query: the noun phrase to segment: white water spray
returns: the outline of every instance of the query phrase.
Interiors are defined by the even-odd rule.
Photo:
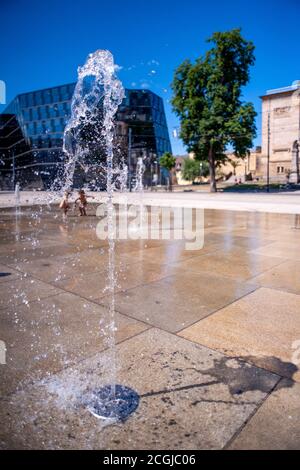
[[[78,165],[85,167],[91,166],[91,159],[96,171],[106,174],[108,235],[108,279],[107,288],[110,297],[109,310],[107,344],[110,354],[109,365],[112,397],[115,397],[116,367],[115,347],[116,343],[115,336],[116,329],[115,320],[115,293],[116,283],[115,260],[114,217],[113,195],[117,180],[120,180],[120,167],[114,160],[114,121],[117,110],[125,95],[123,86],[116,76],[116,67],[111,53],[106,50],[98,50],[88,56],[85,66],[78,68],[78,79],[72,100],[71,111],[71,117],[65,129],[63,148],[68,158],[64,171],[64,190],[72,188],[75,170]]]

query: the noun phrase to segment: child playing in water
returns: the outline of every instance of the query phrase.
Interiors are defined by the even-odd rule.
[[[86,215],[87,198],[89,197],[94,199],[94,197],[92,196],[88,196],[86,195],[84,190],[82,189],[78,191],[79,196],[75,201],[75,206],[77,205],[77,201],[79,201],[79,205],[80,216],[86,216],[87,214]]]
[[[67,213],[70,208],[69,200],[70,192],[66,190],[64,193],[63,199],[61,201],[59,206],[63,211],[63,216],[66,217],[67,215]]]

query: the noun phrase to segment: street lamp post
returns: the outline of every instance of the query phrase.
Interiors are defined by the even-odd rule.
[[[15,187],[15,158],[14,149],[13,152],[13,171],[12,178],[13,190]]]
[[[300,181],[299,166],[299,152],[300,142],[299,140],[296,144],[296,174],[297,172],[296,177],[296,181],[298,185]]]
[[[268,119],[267,136],[267,192],[270,192],[270,110],[268,113]]]
[[[203,162],[200,162],[200,179],[202,176],[202,172]]]
[[[245,183],[247,178],[247,173],[248,161],[248,157],[246,157],[245,160]]]

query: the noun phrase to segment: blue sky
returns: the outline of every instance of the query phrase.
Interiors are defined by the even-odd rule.
[[[178,122],[171,109],[169,101],[171,96],[170,86],[175,68],[186,58],[194,59],[205,52],[207,45],[205,41],[214,31],[222,31],[241,26],[245,37],[255,43],[256,63],[251,72],[251,81],[244,91],[245,100],[254,102],[256,109],[260,111],[260,97],[267,89],[288,86],[293,80],[300,79],[299,38],[300,0],[253,0],[249,2],[238,0],[204,2],[200,0],[133,0],[129,1],[113,0],[109,1],[95,0],[0,0],[1,33],[1,50],[0,79],[7,83],[7,103],[18,93],[75,81],[78,65],[83,64],[89,52],[103,48],[111,50],[121,68],[119,75],[126,87],[148,87],[164,98],[170,134]],[[171,136],[174,155],[184,152],[183,144]],[[258,116],[258,136],[254,144],[260,144],[260,117]],[[5,107],[0,105],[0,112]]]

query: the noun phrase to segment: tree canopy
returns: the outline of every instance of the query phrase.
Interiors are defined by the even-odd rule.
[[[176,160],[176,158],[169,152],[167,152],[160,158],[159,163],[162,168],[164,168],[170,172],[175,166]]]
[[[188,159],[185,159],[182,171],[182,175],[185,180],[194,182],[193,181],[197,178],[203,176],[208,176],[209,172],[208,162],[203,162],[200,167],[199,161],[190,158],[186,158]]]
[[[244,158],[252,145],[252,141],[256,134],[255,121],[256,112],[252,103],[242,101],[242,87],[248,83],[250,78],[250,66],[254,64],[254,44],[242,37],[240,28],[225,32],[216,32],[207,41],[214,46],[192,64],[190,60],[186,60],[176,69],[172,85],[173,93],[172,105],[175,112],[180,118],[181,125],[180,136],[190,152],[194,152],[196,159],[209,162],[210,170],[211,190],[216,191],[215,172],[216,167],[227,160],[225,151],[230,146],[237,157]]]

